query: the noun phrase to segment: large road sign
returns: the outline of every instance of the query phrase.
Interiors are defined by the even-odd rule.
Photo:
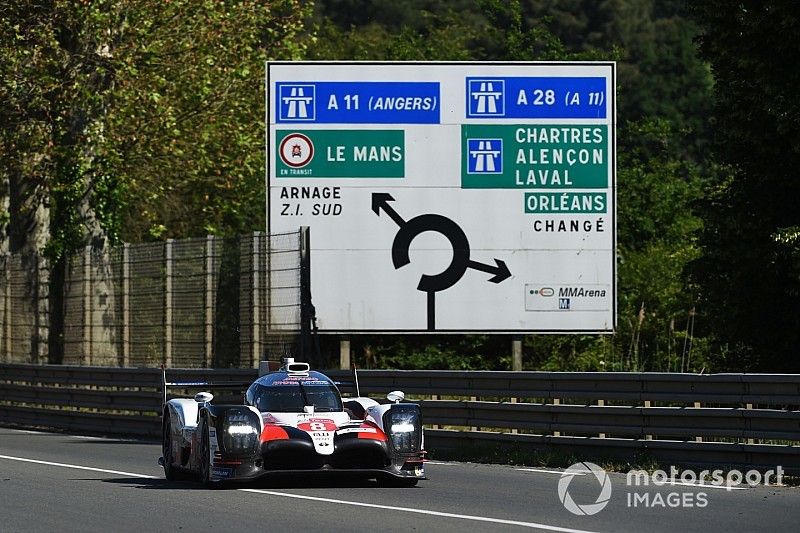
[[[268,62],[266,80],[267,123],[268,231],[292,231],[303,224],[311,227],[311,284],[320,330],[328,332],[613,332],[616,322],[615,227],[615,63],[606,62],[574,63],[440,63]]]

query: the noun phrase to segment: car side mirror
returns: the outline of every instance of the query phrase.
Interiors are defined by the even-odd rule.
[[[198,403],[201,404],[209,402],[213,399],[213,394],[212,394],[208,392],[199,392],[194,396],[194,400]]]
[[[386,398],[390,401],[396,403],[398,403],[404,400],[405,396],[403,392],[398,390],[399,391],[393,391],[387,394]]]

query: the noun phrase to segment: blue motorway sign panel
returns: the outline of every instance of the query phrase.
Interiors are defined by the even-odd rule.
[[[440,84],[435,82],[280,82],[276,83],[277,97],[276,123],[315,123],[328,124],[339,123],[362,124],[438,124],[440,120]]]
[[[466,118],[490,119],[494,118],[517,119],[560,118],[606,118],[607,101],[606,88],[606,78],[602,77],[466,77]]]

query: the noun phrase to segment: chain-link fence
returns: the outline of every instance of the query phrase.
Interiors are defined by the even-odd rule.
[[[5,256],[0,258],[0,361],[123,366],[151,366],[163,363],[175,367],[249,367],[266,357],[274,359],[298,353],[301,316],[301,232],[271,235],[258,233],[232,238],[212,237],[120,246],[102,250],[88,248],[68,260],[61,288],[63,299],[50,299],[47,290],[50,278],[46,262],[40,257]],[[62,313],[51,313],[50,304],[60,300]],[[51,316],[63,317],[63,324],[49,322]]]

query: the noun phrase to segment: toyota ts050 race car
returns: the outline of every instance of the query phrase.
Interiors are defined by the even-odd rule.
[[[247,388],[242,405],[219,405],[212,403],[213,394],[201,391],[192,399],[166,399],[166,387],[171,385],[183,387],[214,384],[194,383],[168,383],[164,373],[165,401],[162,416],[162,457],[158,462],[163,466],[166,478],[171,480],[192,472],[208,487],[229,480],[253,480],[272,473],[290,473],[315,471],[346,472],[355,476],[375,479],[382,484],[396,486],[412,486],[425,477],[422,422],[419,405],[403,402],[404,396],[399,390],[388,394],[389,404],[381,404],[367,397],[342,398],[336,383],[323,374],[310,370],[308,364],[286,359],[280,370],[262,375]]]

